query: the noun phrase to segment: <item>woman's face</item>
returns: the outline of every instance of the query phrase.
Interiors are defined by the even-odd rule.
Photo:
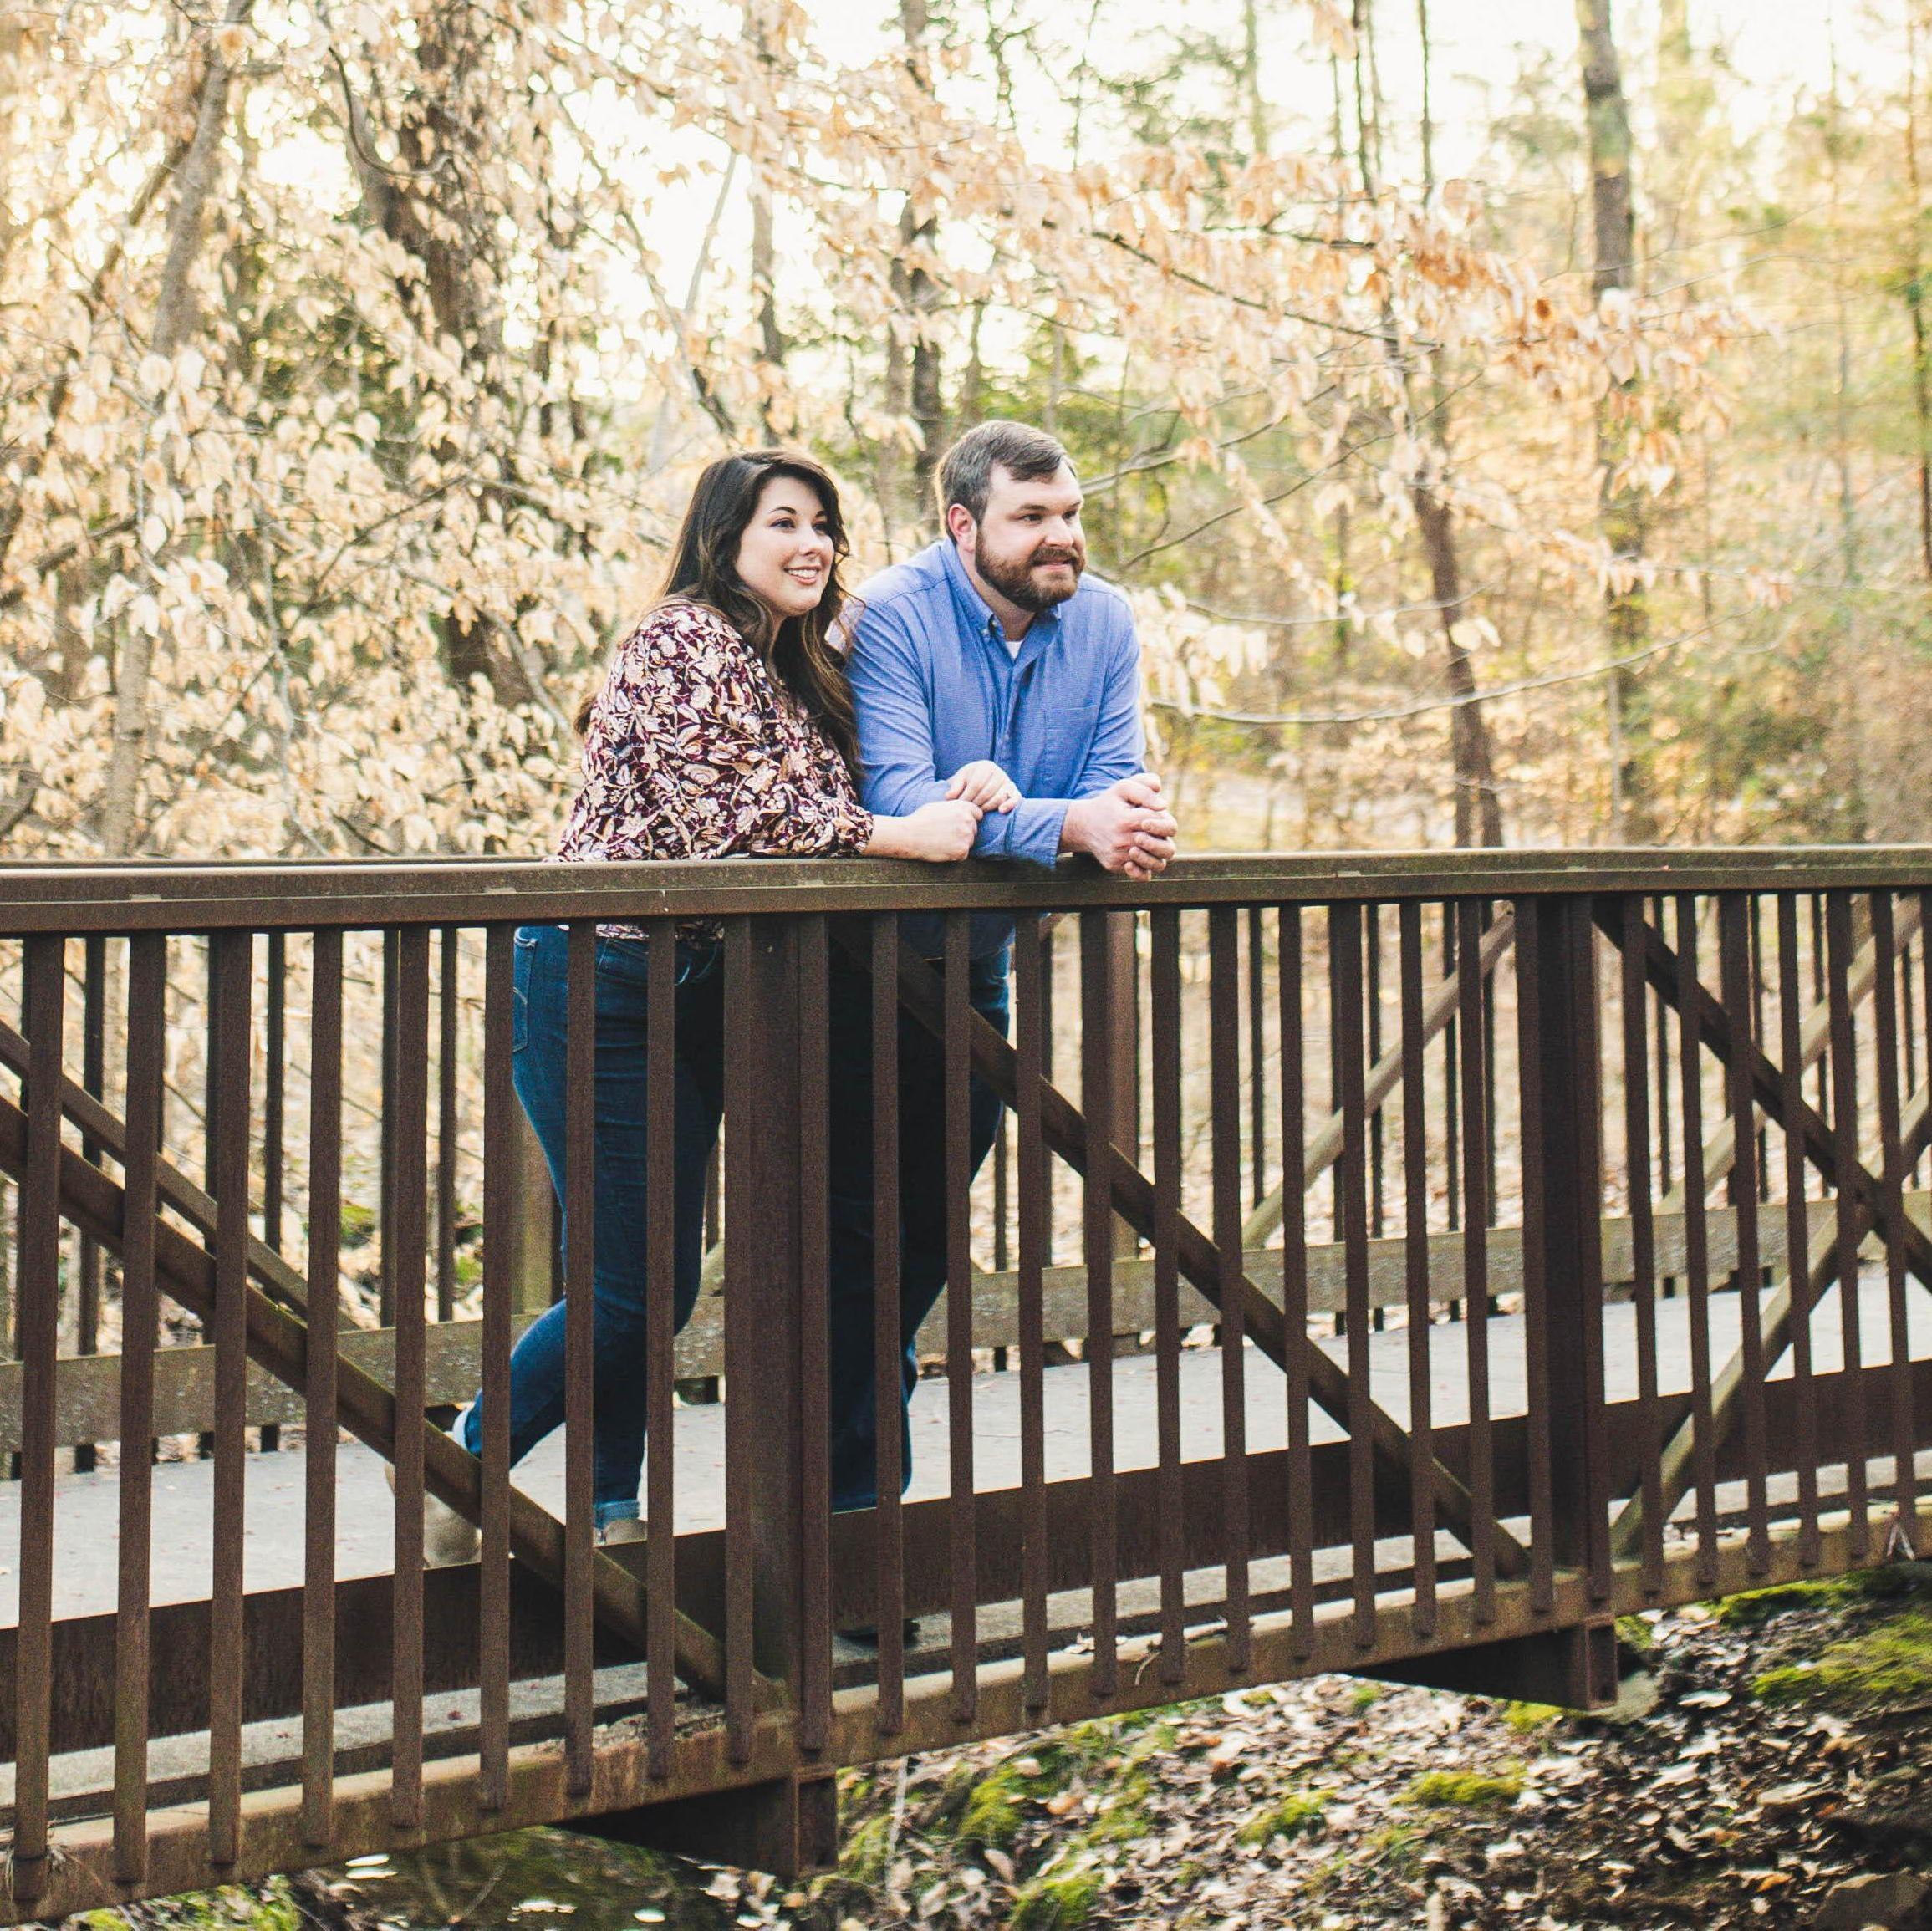
[[[751,520],[740,539],[735,568],[744,587],[782,619],[803,616],[816,608],[826,591],[836,556],[831,520],[816,490],[798,478],[778,476],[765,483]]]

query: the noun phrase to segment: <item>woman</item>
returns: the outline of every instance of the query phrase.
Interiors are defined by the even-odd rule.
[[[873,815],[859,804],[854,711],[833,638],[845,597],[838,573],[848,548],[834,479],[815,460],[790,451],[762,450],[714,461],[697,481],[658,602],[620,648],[603,688],[582,711],[584,779],[558,853],[574,862],[850,853],[951,862],[970,852],[982,807],[966,796],[932,803],[901,819]],[[601,925],[596,966],[595,1515],[599,1541],[635,1541],[645,1423],[646,996],[649,949],[638,926]],[[720,932],[695,920],[678,928],[675,1027],[674,1322],[681,1329],[699,1291],[705,1176],[721,1119],[724,1019]],[[548,925],[520,929],[515,944],[513,1080],[562,1198],[566,1111],[566,930]],[[511,1455],[516,1461],[564,1419],[564,1307],[557,1304],[526,1331],[511,1360]],[[425,1552],[431,1565],[469,1560],[477,1539],[472,1525],[431,1499]],[[481,1455],[481,1397],[455,1424],[456,1439]]]

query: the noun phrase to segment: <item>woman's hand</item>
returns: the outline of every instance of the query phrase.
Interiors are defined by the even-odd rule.
[[[951,777],[946,795],[947,799],[962,799],[978,806],[984,811],[1010,813],[1020,800],[1018,787],[995,762],[981,759],[967,763]]]
[[[971,853],[982,813],[980,805],[964,799],[933,801],[904,818],[874,816],[873,838],[865,848],[865,855],[909,859],[933,863],[949,863],[964,859]]]

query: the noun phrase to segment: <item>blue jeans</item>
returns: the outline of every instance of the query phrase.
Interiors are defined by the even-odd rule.
[[[642,940],[599,937],[596,956],[594,1321],[594,1493],[597,1524],[636,1516],[646,1427],[647,945]],[[674,1327],[688,1321],[700,1285],[706,1175],[723,1108],[723,976],[716,943],[679,944],[675,1023]],[[523,927],[514,942],[514,1084],[562,1200],[564,1180],[567,1077],[567,935],[559,926]],[[511,1358],[511,1460],[517,1461],[564,1420],[565,1303],[558,1302],[523,1333]],[[461,1419],[457,1439],[480,1456],[482,1396]]]
[[[830,1200],[830,1412],[833,1507],[843,1510],[874,1506],[877,1485],[874,1314],[874,1243],[870,977],[857,967],[835,957],[830,984],[832,1100]],[[944,1125],[945,1075],[942,1043],[915,1018],[901,1011],[898,1026],[902,1475],[910,1485],[913,1455],[906,1409],[917,1378],[915,1337],[946,1284],[947,1235]],[[968,992],[971,1007],[1004,1035],[1008,1025],[1007,949],[971,965]],[[1003,1103],[976,1076],[969,1088],[970,1164],[976,1174],[996,1139]]]

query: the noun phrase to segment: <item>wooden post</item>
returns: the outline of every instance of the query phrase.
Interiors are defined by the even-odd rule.
[[[1593,1598],[1606,1597],[1611,1581],[1603,1330],[1602,1174],[1598,983],[1590,904],[1579,895],[1517,901],[1518,1013],[1523,1163],[1523,1273],[1532,1379],[1531,1455],[1542,1453],[1537,1408],[1545,1414],[1552,1552],[1557,1567],[1587,1570]],[[1544,1400],[1535,1399],[1539,1373]]]
[[[1113,1115],[1111,1138],[1130,1163],[1139,1166],[1141,1114],[1139,1074],[1139,1004],[1138,995],[1137,915],[1130,912],[1109,915],[1106,920],[1107,971],[1109,975],[1109,1085]],[[1124,1218],[1115,1216],[1114,1252],[1131,1258],[1139,1253],[1139,1237]]]
[[[724,1190],[736,1206],[725,1249],[725,1348],[727,1441],[727,1595],[741,1562],[748,1562],[755,1667],[798,1690],[801,1589],[798,1533],[802,1510],[799,1378],[801,1270],[799,1246],[798,940],[790,920],[747,919],[731,920],[726,942],[726,1114],[734,1127],[726,1143]]]

